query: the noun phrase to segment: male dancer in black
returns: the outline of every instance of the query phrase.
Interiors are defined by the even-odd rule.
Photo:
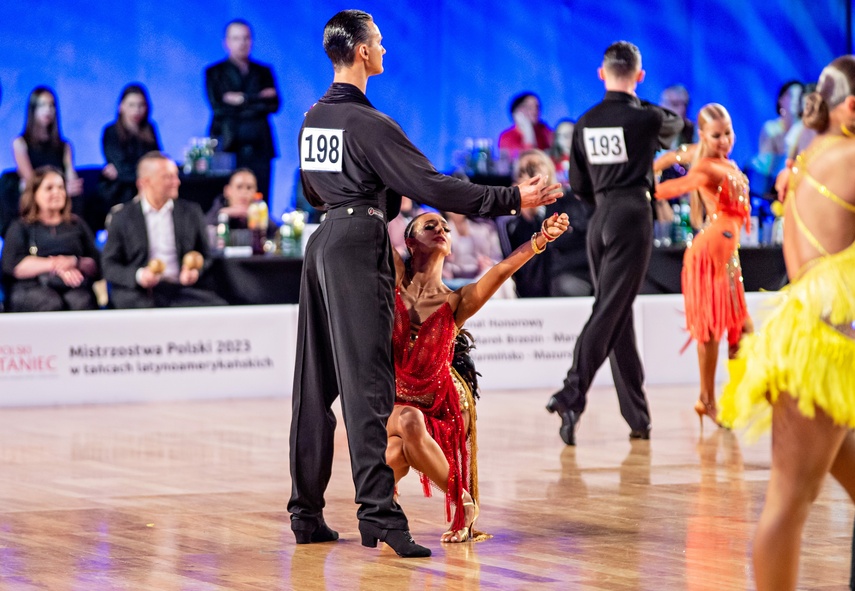
[[[561,194],[560,185],[545,186],[538,177],[518,188],[483,187],[441,175],[411,143],[396,122],[373,107],[365,95],[368,77],[384,72],[380,30],[368,13],[348,9],[335,15],[326,25],[323,45],[335,68],[333,84],[306,116],[300,136],[301,175],[306,196],[314,206],[327,208],[326,218],[310,238],[305,255],[300,295],[296,371],[292,399],[293,410],[290,443],[292,494],[288,507],[297,543],[327,542],[339,538],[323,521],[324,495],[331,473],[335,418],[330,406],[339,394],[347,431],[362,544],[371,547],[383,540],[403,557],[429,557],[430,550],[415,543],[409,534],[407,518],[393,498],[395,476],[384,460],[387,442],[386,423],[394,405],[395,385],[392,351],[394,268],[386,222],[397,215],[402,194],[439,209],[478,215],[516,215],[521,208],[552,203]]]
[[[607,90],[604,100],[587,111],[577,122],[573,138],[570,184],[581,198],[596,202],[596,209],[589,223],[587,245],[590,266],[595,286],[595,299],[592,312],[576,343],[573,362],[561,389],[552,396],[547,405],[548,412],[558,412],[562,420],[560,436],[567,445],[575,445],[575,426],[586,405],[586,395],[596,372],[608,355],[623,417],[631,427],[630,438],[649,439],[650,415],[643,388],[643,369],[635,343],[632,306],[646,273],[652,246],[651,194],[654,189],[652,163],[657,149],[669,147],[683,125],[682,119],[672,112],[639,100],[634,91],[644,77],[639,49],[634,45],[623,41],[613,44],[606,50],[602,67],[597,71]]]

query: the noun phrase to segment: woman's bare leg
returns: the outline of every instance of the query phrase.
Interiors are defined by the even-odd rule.
[[[797,403],[788,393],[781,393],[773,408],[772,447],[772,466],[765,504],[755,536],[753,558],[757,591],[788,591],[796,588],[802,531],[811,505],[819,493],[825,475],[831,468],[847,432],[843,427],[835,426],[825,413],[818,409],[814,419],[805,418],[797,409]]]
[[[387,441],[386,462],[393,470],[396,484],[409,472],[409,466],[403,453],[403,440],[397,436],[390,436]]]
[[[396,437],[400,438],[402,443],[401,450],[407,465],[424,474],[444,492],[447,492],[447,484],[449,476],[449,465],[441,448],[429,434],[425,425],[423,413],[416,408],[396,405],[387,423],[387,432],[391,438]]]
[[[716,408],[715,393],[715,377],[719,348],[719,340],[710,339],[708,342],[704,343],[699,342],[697,346],[698,352],[698,359],[700,374],[700,393],[699,398],[708,408],[713,410]]]

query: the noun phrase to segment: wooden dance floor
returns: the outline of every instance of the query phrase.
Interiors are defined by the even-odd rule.
[[[399,491],[416,540],[434,549],[431,559],[399,559],[385,544],[371,550],[359,544],[345,432],[339,423],[335,464],[327,498],[326,520],[342,534],[338,543],[295,546],[286,507],[289,491],[288,458],[289,399],[0,410],[0,591],[204,590],[478,590],[752,590],[750,542],[768,480],[769,438],[750,445],[706,422],[702,436],[692,406],[695,388],[649,388],[654,421],[653,440],[629,442],[613,389],[595,389],[579,429],[577,448],[566,448],[557,435],[559,420],[544,410],[547,391],[485,392],[479,405],[481,512],[478,528],[494,536],[483,542],[443,545],[438,540],[445,527],[442,497],[423,498],[416,475],[406,477]],[[843,590],[848,588],[853,510],[841,487],[828,480],[806,526],[800,589]]]

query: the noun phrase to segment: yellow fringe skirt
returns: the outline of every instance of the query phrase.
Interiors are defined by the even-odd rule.
[[[798,409],[806,418],[814,418],[817,407],[821,409],[838,425],[855,428],[855,297],[855,243],[843,251],[817,260],[797,281],[783,290],[773,301],[773,307],[760,331],[743,337],[737,359],[730,363],[731,376],[721,398],[719,419],[723,424],[739,429],[747,428],[750,435],[758,435],[771,426],[771,406],[782,392],[798,400]]]

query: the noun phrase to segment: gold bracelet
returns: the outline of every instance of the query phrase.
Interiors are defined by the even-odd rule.
[[[546,249],[546,245],[544,245],[544,247],[539,249],[537,245],[536,239],[538,234],[536,231],[532,236],[531,239],[531,246],[534,253],[539,255],[539,254],[543,253]]]

